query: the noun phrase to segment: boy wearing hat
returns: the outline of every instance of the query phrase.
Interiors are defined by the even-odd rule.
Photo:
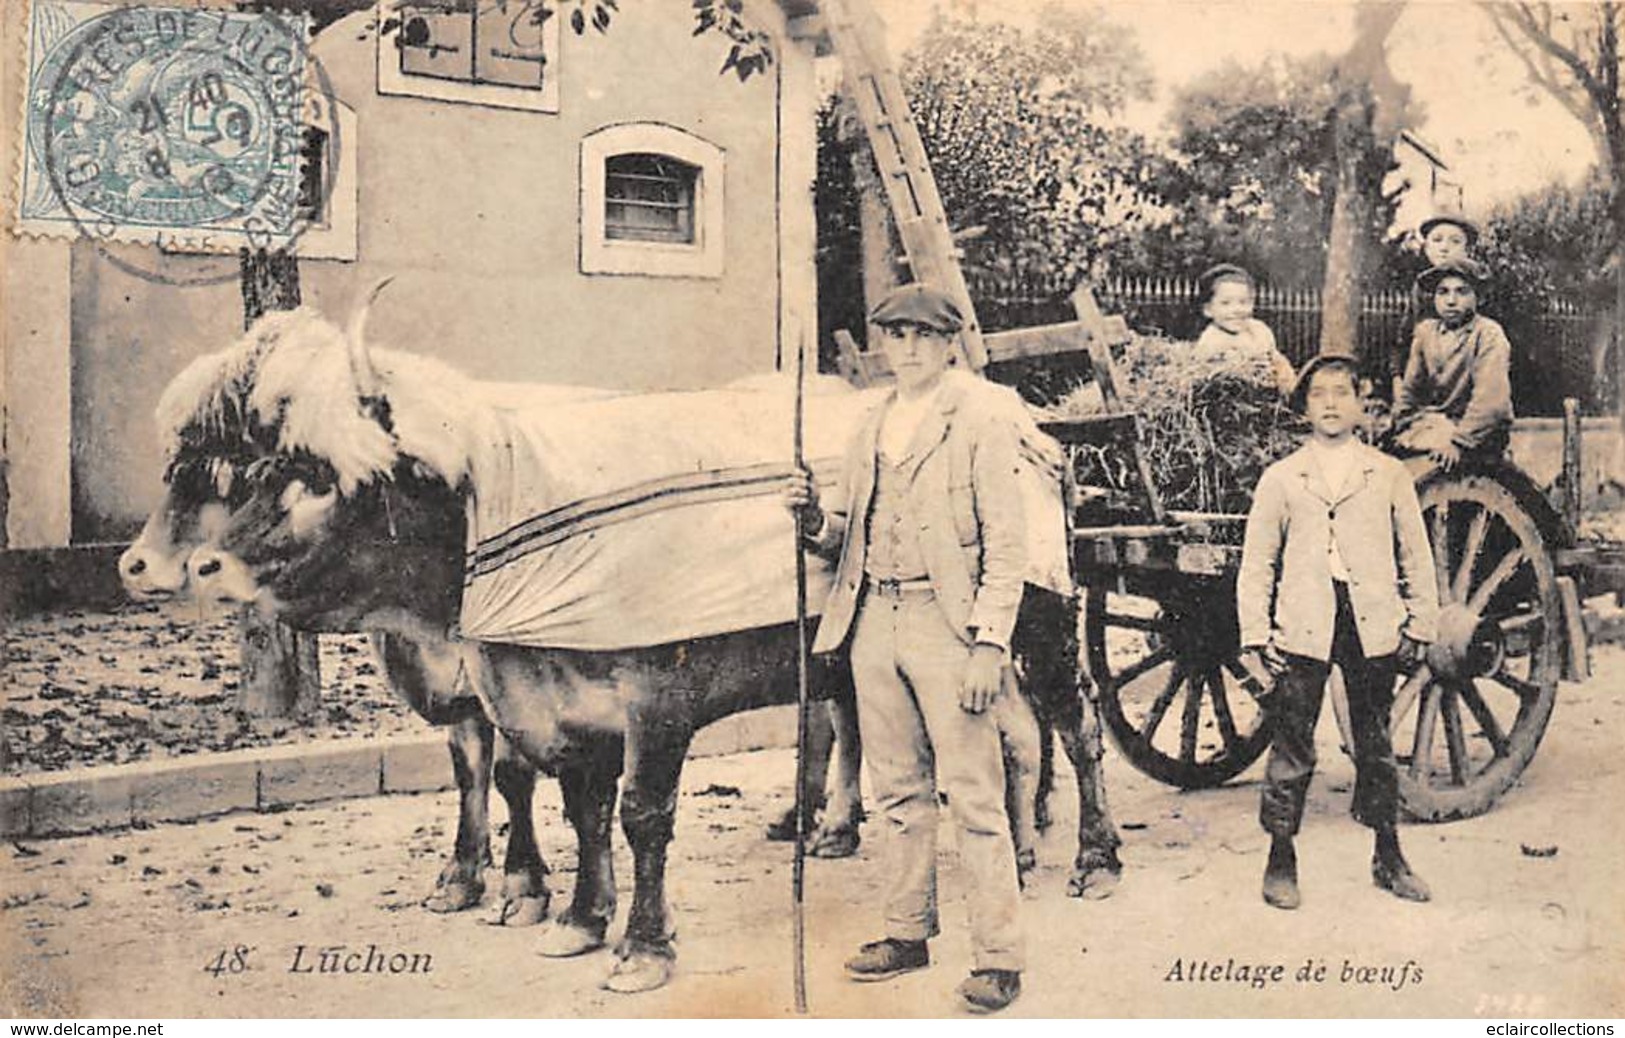
[[[1418,291],[1431,302],[1436,315],[1417,324],[1403,379],[1396,393],[1394,409],[1394,445],[1413,453],[1427,455],[1432,462],[1449,471],[1465,458],[1496,459],[1506,450],[1513,417],[1510,381],[1510,344],[1500,324],[1478,313],[1479,294],[1488,279],[1487,271],[1472,259],[1454,259],[1425,271],[1417,280]]]
[[[1470,259],[1480,235],[1477,225],[1462,215],[1441,212],[1422,222],[1419,229],[1423,245],[1423,254],[1429,266],[1434,267],[1461,260]]]
[[[1196,345],[1199,352],[1236,353],[1268,364],[1272,376],[1283,396],[1290,393],[1297,377],[1291,362],[1279,351],[1274,334],[1267,325],[1253,317],[1256,289],[1254,280],[1247,270],[1229,263],[1214,266],[1201,274],[1200,283],[1204,301],[1202,311],[1209,323],[1198,338]]]
[[[1002,692],[1013,624],[1022,595],[1028,556],[1016,434],[1008,420],[1010,391],[966,373],[948,371],[950,352],[963,321],[959,309],[944,292],[914,284],[888,294],[869,314],[897,380],[895,390],[858,433],[848,451],[841,487],[828,510],[820,507],[816,486],[805,472],[791,477],[786,493],[811,549],[839,561],[815,642],[815,653],[849,648],[858,701],[859,724],[877,798],[890,836],[885,849],[888,883],[883,939],[864,945],[845,967],[853,980],[882,981],[929,965],[927,940],[938,932],[935,871],[939,789],[946,794],[969,884],[974,969],[957,990],[969,1009],[1001,1010],[1019,995],[1023,956],[1017,872],[1004,803],[1004,775],[995,705]]]
[[[1314,732],[1330,667],[1342,669],[1354,735],[1356,775],[1352,814],[1375,832],[1373,883],[1405,900],[1428,901],[1430,891],[1406,864],[1397,839],[1397,771],[1388,732],[1396,673],[1417,660],[1421,645],[1434,640],[1438,608],[1432,557],[1411,475],[1403,463],[1360,442],[1353,433],[1362,416],[1354,358],[1323,353],[1307,364],[1290,399],[1311,425],[1310,442],[1266,470],[1257,487],[1247,523],[1236,594],[1242,647],[1257,653],[1276,681],[1264,702],[1273,731],[1259,820],[1272,839],[1262,887],[1263,900],[1274,907],[1291,910],[1300,904],[1294,844],[1315,762]]]

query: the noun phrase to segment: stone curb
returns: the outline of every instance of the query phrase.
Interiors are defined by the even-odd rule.
[[[226,752],[50,773],[0,778],[0,838],[63,836],[165,822],[185,822],[242,811],[272,812],[303,803],[377,795],[439,791],[455,787],[443,731],[379,739],[359,738]],[[794,707],[774,707],[725,718],[697,733],[689,756],[706,757],[792,746],[796,737]]]

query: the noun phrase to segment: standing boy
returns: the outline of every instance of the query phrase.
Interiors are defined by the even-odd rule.
[[[1465,458],[1494,459],[1507,448],[1513,417],[1510,380],[1511,345],[1499,323],[1478,313],[1479,296],[1489,277],[1483,266],[1470,259],[1456,259],[1431,268],[1418,277],[1417,286],[1424,299],[1430,299],[1436,316],[1417,324],[1404,376],[1396,394],[1394,409],[1394,445],[1411,452],[1428,455],[1434,463],[1449,471]]]
[[[792,477],[786,495],[813,550],[840,560],[815,642],[816,653],[850,647],[862,738],[879,806],[887,824],[885,937],[863,946],[845,967],[855,981],[885,980],[929,965],[927,939],[937,933],[936,850],[939,787],[946,795],[969,881],[974,971],[957,989],[969,1009],[1001,1010],[1019,995],[1023,956],[1017,872],[1004,803],[1004,773],[994,705],[1001,693],[1012,629],[1022,595],[1027,553],[1016,434],[1008,420],[1010,391],[962,372],[947,372],[950,351],[963,321],[958,308],[944,292],[912,284],[888,294],[870,314],[896,378],[896,389],[857,435],[848,453],[840,491],[828,512],[820,508],[815,486],[805,473]]]
[[[1300,905],[1294,845],[1315,763],[1314,731],[1331,665],[1343,671],[1355,744],[1356,781],[1351,812],[1376,833],[1371,875],[1376,885],[1405,900],[1428,901],[1429,890],[1404,861],[1397,837],[1397,771],[1388,732],[1396,672],[1416,661],[1422,644],[1433,641],[1438,610],[1433,561],[1412,479],[1403,463],[1359,442],[1353,432],[1362,415],[1355,360],[1344,355],[1319,355],[1307,365],[1291,397],[1294,407],[1307,415],[1313,435],[1305,446],[1268,468],[1259,482],[1248,519],[1236,594],[1243,649],[1256,651],[1277,681],[1265,704],[1274,731],[1260,810],[1261,825],[1273,837],[1261,892],[1267,904],[1288,910]]]

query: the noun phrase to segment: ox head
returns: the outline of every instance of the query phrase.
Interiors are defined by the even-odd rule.
[[[316,630],[350,630],[382,611],[402,608],[442,626],[453,618],[461,595],[464,521],[461,489],[467,473],[467,449],[456,437],[467,426],[468,380],[429,360],[367,349],[363,334],[366,305],[345,332],[306,312],[295,330],[261,355],[246,388],[245,403],[248,422],[260,430],[261,452],[237,476],[240,495],[214,537],[191,554],[187,575],[199,599],[231,605],[250,605],[297,627]]]
[[[306,314],[276,313],[257,323],[240,341],[228,349],[196,359],[168,385],[156,413],[165,460],[163,497],[130,548],[119,559],[119,574],[127,592],[136,600],[162,600],[186,590],[190,554],[221,528],[231,507],[243,501],[245,488],[238,475],[274,445],[274,433],[258,420],[247,401],[260,360],[276,344],[296,332]]]

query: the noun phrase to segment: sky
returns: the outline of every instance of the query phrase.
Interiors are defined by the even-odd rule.
[[[1486,16],[1466,0],[1410,0],[1389,39],[1389,64],[1398,79],[1410,85],[1424,116],[1412,129],[1438,150],[1450,167],[1449,177],[1462,184],[1467,214],[1482,218],[1490,207],[1559,179],[1574,182],[1594,162],[1595,152],[1586,130],[1554,101],[1527,90],[1523,68],[1497,36]],[[1271,51],[1296,55],[1344,51],[1352,38],[1352,5],[1341,0],[1110,0],[1101,4],[1114,19],[1134,29],[1158,84],[1158,99],[1129,113],[1129,121],[1151,133],[1165,129],[1166,102],[1175,89],[1230,59],[1253,65]],[[931,16],[934,0],[875,0],[890,27],[893,49],[899,51],[916,38]],[[1028,22],[1040,0],[973,0],[978,18]]]

